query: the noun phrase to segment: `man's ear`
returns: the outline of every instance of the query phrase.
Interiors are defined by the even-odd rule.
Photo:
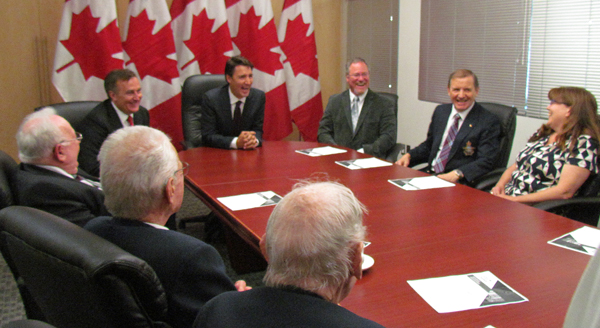
[[[170,204],[172,204],[173,203],[173,199],[175,195],[175,188],[176,188],[175,184],[174,177],[170,177],[165,187],[165,195],[166,201]]]
[[[107,92],[109,97],[111,100],[112,101],[114,102],[114,98],[116,97],[115,91],[114,93],[112,90],[110,90]]]
[[[352,260],[353,276],[355,276],[359,281],[362,277],[362,261],[363,263],[362,255],[364,246],[365,245],[361,242],[355,244],[353,248],[353,256]]]
[[[66,155],[64,152],[63,145],[59,143],[58,145],[57,143],[53,149],[53,155],[56,161],[63,163],[66,159]]]
[[[268,263],[268,257],[266,249],[266,234],[264,234],[261,239],[259,243],[259,245],[261,252]]]

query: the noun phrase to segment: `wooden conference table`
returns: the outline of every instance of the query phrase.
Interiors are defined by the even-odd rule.
[[[572,296],[590,256],[547,244],[551,240],[585,225],[580,223],[524,205],[511,202],[465,186],[415,191],[405,191],[389,183],[388,179],[407,178],[427,175],[415,170],[398,166],[353,170],[337,165],[334,161],[371,157],[351,150],[343,154],[315,157],[298,154],[295,150],[324,146],[316,142],[267,142],[256,151],[237,151],[209,148],[197,148],[180,152],[180,159],[191,164],[186,185],[222,218],[251,247],[258,248],[258,243],[265,230],[272,206],[232,212],[215,199],[219,197],[271,190],[283,197],[297,181],[322,173],[352,189],[358,199],[366,205],[369,211],[364,220],[368,230],[367,240],[373,242],[364,252],[374,258],[375,264],[356,285],[350,294],[341,304],[348,309],[387,327],[498,327],[561,327]],[[407,280],[489,271],[527,298],[529,302],[442,314],[437,313],[408,285]]]

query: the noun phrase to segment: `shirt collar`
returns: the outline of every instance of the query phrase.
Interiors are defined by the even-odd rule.
[[[126,122],[129,116],[121,111],[114,103],[114,102],[111,101],[111,103],[119,118],[122,123]],[[126,126],[124,123],[123,126]]]
[[[229,87],[227,88],[229,93],[230,104],[233,105],[240,101],[244,104],[247,97],[239,98],[238,98],[232,93],[230,88]]]
[[[144,223],[158,229],[165,230],[171,230],[166,227],[158,224],[147,222],[142,222]]]
[[[358,98],[359,99],[359,103],[362,103],[364,100],[366,96],[369,91],[368,89],[366,92],[359,96],[355,95],[351,90],[349,91],[350,97],[350,102],[354,101],[354,98]]]
[[[58,173],[65,176],[70,178],[72,179],[76,178],[71,174],[70,174],[61,168],[59,167],[48,165],[40,165],[34,164],[37,166],[48,170],[53,172]]]
[[[452,107],[452,111],[450,117],[450,118],[454,117],[457,113],[461,116],[461,121],[465,122],[464,121],[470,112],[473,108],[475,104],[475,102],[473,102],[473,104],[467,109],[461,112],[458,112],[455,108],[453,103]]]

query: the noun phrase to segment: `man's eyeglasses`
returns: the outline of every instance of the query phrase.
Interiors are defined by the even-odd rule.
[[[350,76],[354,78],[358,78],[362,77],[364,78],[369,77],[369,73],[365,73],[367,72],[363,73],[359,73],[351,74]]]
[[[189,163],[185,162],[181,162],[182,164],[182,168],[175,171],[174,174],[175,175],[180,171],[182,172],[183,176],[186,176],[188,174],[189,170]]]
[[[64,140],[59,142],[60,144],[73,142],[74,141],[81,142],[83,135],[81,133],[77,132],[76,133],[76,138]]]

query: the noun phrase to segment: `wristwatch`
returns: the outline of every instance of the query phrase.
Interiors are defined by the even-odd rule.
[[[464,175],[462,171],[457,169],[453,171],[458,177],[460,179],[464,178]]]

